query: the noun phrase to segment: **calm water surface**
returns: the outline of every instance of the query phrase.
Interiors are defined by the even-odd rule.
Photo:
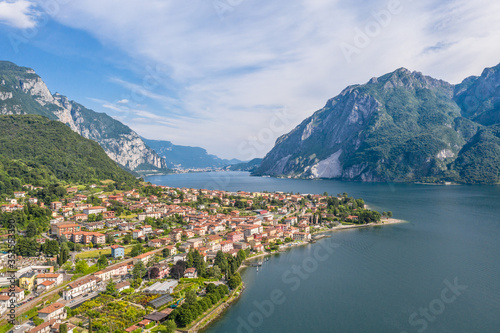
[[[381,211],[393,211],[395,217],[409,221],[403,224],[331,233],[332,237],[313,244],[295,248],[279,255],[271,256],[257,272],[255,268],[247,268],[242,275],[247,287],[240,300],[229,309],[224,316],[206,331],[210,333],[221,332],[357,332],[451,332],[500,332],[500,186],[439,186],[404,184],[370,184],[323,180],[300,180],[251,177],[246,172],[220,172],[216,173],[199,173],[150,177],[146,180],[161,185],[238,191],[290,191],[304,193],[334,194],[346,192],[350,195],[363,198],[371,208]]]

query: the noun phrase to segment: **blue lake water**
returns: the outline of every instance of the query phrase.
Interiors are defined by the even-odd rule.
[[[393,212],[396,218],[407,220],[409,223],[331,233],[332,237],[313,244],[294,248],[284,253],[270,257],[258,271],[254,268],[246,268],[242,275],[247,287],[239,301],[205,332],[221,332],[277,332],[441,332],[500,332],[500,186],[441,186],[406,184],[380,184],[347,182],[328,180],[304,180],[251,177],[245,172],[212,172],[148,177],[147,180],[159,185],[238,191],[279,191],[307,193],[346,193],[357,198],[361,197],[373,209]]]

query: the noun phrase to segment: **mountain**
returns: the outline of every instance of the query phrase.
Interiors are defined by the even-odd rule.
[[[93,141],[82,137],[60,122],[51,120],[45,117],[34,115],[0,115],[0,193],[8,193],[14,190],[20,190],[21,183],[27,183],[37,186],[43,186],[60,181],[83,184],[110,179],[120,183],[134,184],[136,180],[134,176],[121,168],[118,164],[108,157],[102,147]]]
[[[166,169],[166,162],[144,143],[137,133],[133,131],[127,126],[103,113],[98,113],[79,104],[58,93],[52,95],[43,81],[32,69],[18,66],[10,62],[0,60],[0,114],[32,114],[41,115],[53,120],[57,120],[67,125],[74,131],[86,138],[93,140],[100,144],[111,159],[130,170],[151,170]]]
[[[253,171],[255,175],[285,176],[311,178],[333,178],[363,181],[427,182],[450,181],[469,183],[496,183],[500,182],[499,101],[500,65],[485,70],[481,76],[468,78],[457,86],[402,68],[378,78],[372,78],[367,84],[350,86],[328,101],[325,106],[288,133],[278,138],[274,147],[265,157],[260,167]]]
[[[231,165],[225,168],[228,170],[233,171],[249,171],[251,172],[257,169],[261,164],[263,160],[262,158],[256,158],[246,162],[244,162]]]
[[[235,159],[229,160],[220,158],[214,155],[208,154],[206,150],[199,147],[195,147],[175,145],[168,141],[150,140],[143,138],[141,139],[158,154],[165,159],[169,168],[174,168],[191,169],[198,168],[202,169],[207,168],[218,168],[237,163],[242,161]]]

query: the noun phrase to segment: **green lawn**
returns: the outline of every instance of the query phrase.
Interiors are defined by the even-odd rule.
[[[107,256],[111,256],[111,249],[95,249],[97,250],[93,250],[80,253],[76,255],[76,258],[81,259],[98,258],[103,254]],[[132,247],[127,247],[129,248],[125,248],[125,254],[128,255],[132,251]]]
[[[7,321],[4,321],[0,322],[0,333],[6,333],[12,329],[15,326],[11,324],[6,322]]]

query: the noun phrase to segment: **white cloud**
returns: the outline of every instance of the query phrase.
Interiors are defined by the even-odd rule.
[[[184,1],[164,0],[141,1],[137,0],[89,0],[70,2],[60,9],[64,12],[56,18],[63,24],[89,32],[104,43],[120,48],[136,61],[130,68],[144,67],[137,82],[129,82],[120,78],[112,78],[113,82],[128,90],[131,95],[125,97],[130,103],[145,104],[149,98],[162,107],[148,113],[126,118],[125,122],[146,137],[170,140],[178,144],[200,145],[224,157],[241,157],[240,144],[248,141],[268,125],[277,109],[285,106],[295,117],[281,132],[273,131],[273,139],[291,129],[350,84],[367,82],[369,78],[403,67],[454,82],[473,74],[479,74],[482,68],[500,63],[500,2],[492,0],[400,1],[401,10],[389,15],[386,26],[378,31],[347,61],[340,47],[343,42],[354,46],[357,33],[376,27],[375,13],[386,13],[397,0],[354,2],[323,0],[230,1],[219,0],[227,4],[238,3],[220,15],[211,1],[201,0]],[[267,140],[258,150],[263,156],[273,145],[273,140]],[[141,64],[155,64],[151,68]]]
[[[36,25],[36,19],[38,15],[37,11],[34,9],[35,3],[25,0],[19,0],[15,1],[0,1],[0,24],[5,24],[12,27],[21,29],[32,28]]]

